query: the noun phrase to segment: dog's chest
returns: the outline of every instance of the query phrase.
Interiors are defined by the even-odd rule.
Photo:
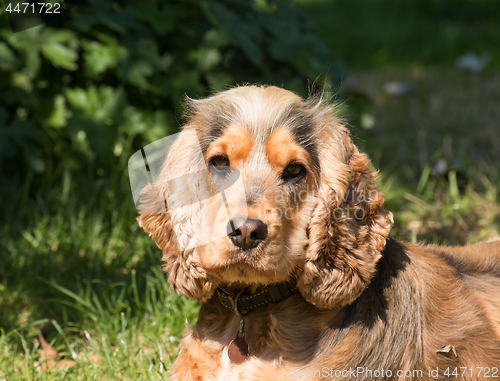
[[[228,354],[228,346],[221,346],[218,342],[210,340],[202,340],[194,339],[191,335],[187,335],[181,344],[182,348],[174,364],[171,375],[173,381],[195,380],[204,381],[252,381],[283,380],[287,379],[280,367],[276,366],[275,361],[265,361],[257,357],[251,356],[240,364],[233,364],[230,360]]]
[[[228,349],[227,347],[222,350],[220,357],[220,368],[218,369],[214,379],[216,381],[241,381],[251,379],[252,370],[256,367],[255,360],[251,359],[246,359],[243,363],[239,364],[232,364],[228,356]],[[254,365],[249,367],[249,364]]]
[[[226,346],[222,351],[220,359],[220,367],[217,371],[215,376],[214,381],[253,381],[278,380],[283,380],[287,379],[282,373],[282,371],[272,363],[266,362],[254,357],[249,357],[247,360],[240,364],[234,364],[230,362],[227,352],[228,350]]]

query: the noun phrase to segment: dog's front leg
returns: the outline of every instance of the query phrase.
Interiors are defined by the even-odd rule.
[[[220,361],[222,348],[218,348],[218,344],[210,345],[210,343],[194,337],[190,331],[184,338],[181,343],[181,348],[179,354],[170,371],[171,381],[211,381],[216,379],[217,372],[220,368]]]

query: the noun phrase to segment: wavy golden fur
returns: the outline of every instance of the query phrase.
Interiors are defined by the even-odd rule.
[[[490,379],[500,366],[500,241],[455,248],[404,244],[388,238],[392,223],[392,214],[383,208],[384,199],[375,182],[377,175],[371,168],[369,159],[352,143],[347,128],[332,114],[333,106],[316,100],[305,101],[291,92],[274,87],[241,86],[202,100],[188,100],[191,111],[181,133],[168,154],[158,181],[148,185],[142,193],[139,223],[153,238],[161,249],[172,288],[182,295],[203,302],[196,325],[186,329],[179,356],[171,370],[171,381],[240,380],[319,380],[328,379],[359,380],[386,379],[427,380],[446,379],[444,371],[458,369],[458,380]],[[208,167],[223,166],[237,169],[245,189],[246,218],[257,221],[246,241],[227,235],[215,237],[213,227],[207,225],[197,204],[201,194],[215,194],[215,172],[210,172],[210,186],[181,177]],[[241,364],[232,364],[227,357],[227,348],[238,329],[239,317],[221,304],[215,291],[217,287],[236,292],[245,287],[255,291],[263,285],[296,279],[298,292],[280,302],[259,307],[245,318],[246,338],[250,347],[250,357]],[[207,212],[216,223],[226,224],[230,218],[209,206]],[[199,245],[189,245],[200,234],[214,234],[214,239]],[[255,226],[265,232],[257,239]],[[175,206],[192,205],[182,212]],[[476,367],[485,367],[481,375]]]

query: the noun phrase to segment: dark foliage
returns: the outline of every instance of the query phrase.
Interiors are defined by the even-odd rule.
[[[312,32],[308,21],[286,1],[274,0],[247,1],[243,0],[201,1],[194,0],[152,1],[118,1],[82,0],[69,13],[69,17],[60,17],[43,26],[12,34],[5,13],[0,18],[0,170],[7,178],[23,180],[28,172],[39,174],[49,173],[52,179],[60,179],[64,171],[81,171],[96,178],[109,174],[112,168],[125,169],[126,157],[145,144],[175,132],[185,95],[196,98],[237,83],[258,82],[282,85],[303,93],[307,91],[308,81],[329,81],[324,74],[329,72],[331,78],[338,74],[332,69],[328,49]]]

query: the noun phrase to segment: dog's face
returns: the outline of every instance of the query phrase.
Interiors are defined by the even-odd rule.
[[[146,187],[143,192],[143,204],[149,205],[148,212],[142,213],[139,222],[153,237],[163,251],[172,286],[180,293],[199,300],[206,300],[218,284],[268,284],[298,277],[298,287],[307,300],[319,307],[329,308],[351,302],[370,281],[390,227],[391,215],[382,209],[383,199],[375,185],[368,159],[352,144],[347,130],[331,113],[331,108],[318,102],[304,101],[293,93],[274,87],[245,86],[233,89],[200,101],[192,101],[192,114],[165,161],[159,181]],[[239,194],[224,192],[224,203],[206,202],[202,208],[175,209],[178,200],[191,202],[221,193],[230,178],[238,178],[243,186]],[[168,181],[172,173],[177,177],[206,168],[207,186]],[[212,238],[195,247],[184,245],[197,234]],[[167,204],[168,213],[151,213],[151,204]],[[227,227],[227,234],[219,235],[221,227]]]
[[[205,144],[202,148],[206,165],[214,169],[210,171],[212,183],[223,183],[224,169],[229,167],[236,169],[241,177],[245,193],[246,210],[243,216],[235,215],[229,218],[226,213],[221,213],[227,220],[229,234],[197,248],[201,265],[208,272],[226,283],[237,282],[266,284],[286,280],[303,259],[304,249],[307,245],[307,226],[316,198],[317,189],[316,185],[319,172],[318,148],[315,142],[315,133],[312,120],[308,114],[301,110],[301,100],[293,94],[277,88],[269,88],[264,91],[254,88],[239,94],[240,112],[231,111],[224,123],[219,123],[214,129],[202,128],[198,130],[200,141]],[[255,109],[249,109],[246,102],[255,102]],[[304,139],[305,134],[309,139]]]

